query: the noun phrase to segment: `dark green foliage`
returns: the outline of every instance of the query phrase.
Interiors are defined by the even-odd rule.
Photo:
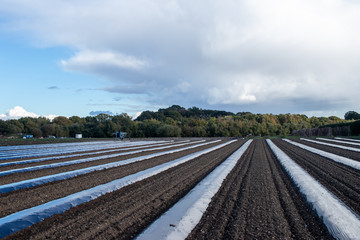
[[[186,118],[197,118],[208,119],[212,117],[230,116],[234,115],[233,113],[224,111],[210,110],[205,110],[194,107],[187,109],[177,105],[174,105],[170,107],[165,109],[159,109],[158,112],[145,111],[141,113],[141,115],[135,120],[137,121],[141,121],[151,119],[155,119],[163,122],[166,117],[169,117],[177,121],[178,121],[185,117]]]
[[[356,121],[351,124],[350,127],[352,135],[358,135],[359,137],[360,133],[360,120],[358,121]]]
[[[52,122],[45,118],[22,118],[18,120],[10,120],[4,121],[0,120],[0,135],[25,134],[32,134],[36,137],[46,137],[50,136],[63,137],[74,137],[76,133],[81,133],[86,138],[97,138],[114,137],[114,133],[119,131],[126,132],[128,137],[236,137],[246,136],[250,134],[254,136],[286,136],[297,130],[304,129],[317,128],[326,125],[333,124],[341,126],[353,123],[333,116],[328,118],[324,117],[314,117],[308,118],[307,116],[298,114],[281,114],[277,115],[269,114],[255,114],[248,112],[239,112],[236,114],[230,112],[213,110],[207,110],[194,107],[186,109],[178,105],[174,105],[168,108],[160,109],[156,112],[149,111],[145,111],[134,121],[125,113],[114,116],[106,114],[100,114],[94,117],[90,116],[84,117],[73,116],[69,118],[60,116],[55,118]],[[360,124],[353,124],[351,128],[355,133],[360,132],[359,127]]]
[[[7,123],[4,121],[0,119],[0,135],[3,135],[8,134],[7,129],[8,131],[7,127]]]
[[[346,112],[344,116],[345,120],[359,120],[360,118],[360,114],[354,111],[350,111]]]
[[[181,135],[181,129],[179,127],[165,124],[160,126],[156,129],[156,136],[161,137],[180,137]]]

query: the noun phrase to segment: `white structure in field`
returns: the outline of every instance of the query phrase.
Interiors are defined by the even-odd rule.
[[[75,138],[77,139],[81,139],[82,138],[82,134],[75,134]]]

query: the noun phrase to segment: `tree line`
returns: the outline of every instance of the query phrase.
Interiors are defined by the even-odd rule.
[[[325,117],[310,117],[300,114],[281,114],[277,115],[269,114],[255,114],[248,112],[241,112],[235,113],[223,111],[201,109],[196,107],[186,109],[178,105],[174,105],[168,108],[160,109],[157,112],[147,111],[142,112],[140,116],[133,120],[129,115],[125,113],[118,115],[100,114],[96,116],[78,117],[79,116],[65,117],[61,116],[57,117],[51,121],[42,117],[36,118],[26,117],[15,120],[0,120],[0,135],[4,136],[30,134],[36,137],[46,137],[50,136],[61,137],[73,137],[80,132],[85,138],[109,138],[114,137],[114,133],[120,131],[127,132],[127,136],[132,138],[141,137],[242,137],[250,134],[254,136],[285,136],[289,135],[296,130],[308,128],[314,128],[329,124],[336,124],[346,122],[350,120],[348,117],[360,117],[353,110],[344,115],[349,119],[341,119],[335,116]]]

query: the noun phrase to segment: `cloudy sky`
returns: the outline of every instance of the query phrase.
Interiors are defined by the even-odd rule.
[[[60,115],[67,116],[86,116],[104,111],[108,113],[126,113],[133,115],[144,110],[154,110],[176,104],[186,107],[196,106],[200,108],[226,110],[234,112],[249,111],[255,113],[303,113],[309,116],[326,116],[335,115],[341,117],[349,110],[360,111],[360,1],[350,0],[201,0],[195,1],[181,0],[105,0],[101,1],[87,0],[0,0],[0,78],[1,82],[0,107],[0,118],[8,118],[14,115],[36,114],[32,116]]]

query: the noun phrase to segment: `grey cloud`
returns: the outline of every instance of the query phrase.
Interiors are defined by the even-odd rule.
[[[117,115],[119,112],[123,112],[133,116],[140,114],[138,113],[144,110],[149,110],[154,111],[160,108],[164,108],[168,106],[165,104],[155,104],[155,103],[151,105],[132,104],[122,103],[92,103],[90,104],[86,104],[89,106],[104,107],[108,108],[113,107],[121,109],[122,110],[116,113]],[[103,113],[103,111],[102,111],[93,111],[93,113],[98,113],[96,112]]]
[[[99,110],[101,111],[92,111],[88,114],[91,116],[95,116],[100,114],[104,114],[113,115],[113,112],[109,111],[103,111]]]
[[[145,86],[141,85],[133,85],[127,86],[123,85],[123,86],[118,85],[116,86],[108,87],[100,89],[101,90],[113,93],[133,94],[143,94],[147,93],[148,89]]]
[[[56,90],[60,89],[56,86],[51,86],[49,87],[48,88],[48,89],[52,90]]]

